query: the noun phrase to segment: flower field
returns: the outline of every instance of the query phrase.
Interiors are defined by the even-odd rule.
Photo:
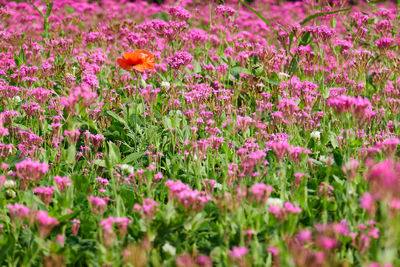
[[[200,266],[297,266],[314,267],[343,266],[400,267],[400,76],[400,17],[395,3],[336,0],[288,2],[268,0],[242,1],[202,1],[198,0],[166,1],[161,6],[143,1],[105,0],[92,1],[40,0],[12,2],[0,0],[0,266]]]

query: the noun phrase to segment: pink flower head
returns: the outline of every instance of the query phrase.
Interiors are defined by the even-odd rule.
[[[249,251],[248,248],[244,247],[240,247],[234,246],[230,252],[229,251],[229,256],[233,259],[239,259],[245,256],[248,252]]]
[[[320,247],[326,249],[330,250],[334,248],[338,245],[338,241],[334,238],[326,237],[324,236],[319,239],[319,243]]]
[[[272,192],[275,191],[272,187],[261,183],[257,183],[259,184],[252,185],[250,189],[250,191],[255,201],[260,202],[265,202]]]
[[[46,211],[41,210],[37,212],[37,214],[36,218],[38,223],[39,229],[39,235],[43,238],[47,236],[52,230],[54,226],[59,225],[58,219],[50,217]]]
[[[268,247],[267,251],[273,255],[274,256],[278,256],[279,252],[279,249],[276,247],[274,247],[270,246],[272,247]]]
[[[289,155],[290,157],[295,163],[297,165],[299,161],[302,154],[309,154],[312,152],[308,149],[306,149],[302,147],[297,146],[293,146],[289,148]]]
[[[301,211],[302,211],[300,207],[296,206],[295,206],[290,202],[288,201],[284,203],[284,206],[286,210],[287,211],[291,213],[301,213]]]
[[[74,219],[70,222],[72,222],[72,234],[74,235],[78,235],[79,230],[80,226],[80,220],[76,219]]]
[[[377,147],[388,157],[390,157],[394,155],[396,151],[397,147],[400,143],[400,140],[397,138],[391,138],[384,140],[384,141],[377,144]]]
[[[343,172],[346,174],[347,178],[351,180],[352,179],[357,175],[360,165],[360,163],[356,160],[352,159],[342,167]]]
[[[72,182],[70,178],[67,177],[55,176],[54,179],[57,185],[58,190],[61,192],[65,192],[66,188],[70,186]]]
[[[33,190],[33,193],[37,194],[42,201],[47,205],[49,205],[52,199],[52,196],[55,189],[54,187],[38,187]]]
[[[307,242],[311,240],[312,238],[312,232],[310,230],[304,229],[306,230],[301,230],[298,235],[298,240],[301,242]]]
[[[158,173],[154,175],[154,180],[157,182],[163,178],[164,178],[164,177],[161,172],[158,172]]]
[[[189,11],[180,6],[172,6],[167,9],[167,13],[171,16],[173,20],[184,21],[186,21],[190,19],[191,15]]]
[[[89,199],[89,201],[92,205],[92,210],[94,214],[96,214],[98,213],[102,215],[104,213],[107,206],[107,201],[104,199],[103,198],[90,196]]]
[[[17,175],[20,177],[24,189],[26,188],[30,180],[31,182],[37,183],[44,175],[46,173],[49,171],[49,166],[47,163],[43,163],[35,161],[33,161],[29,158],[15,164],[16,170]]]
[[[127,229],[131,221],[129,218],[113,217],[109,217],[105,219],[104,218],[101,222],[101,225],[103,229],[104,233],[110,236],[113,232],[113,226],[115,222],[121,236],[123,237],[126,235]]]
[[[269,205],[268,212],[273,213],[275,217],[279,220],[283,220],[285,216],[284,210],[281,207],[272,205],[270,207]]]
[[[27,207],[21,204],[16,203],[14,204],[8,204],[7,207],[9,209],[11,218],[26,218],[30,212],[30,208]]]
[[[152,220],[151,219],[157,211],[157,207],[159,206],[157,202],[151,199],[145,198],[143,201],[143,203],[141,207],[138,203],[134,204],[133,210],[143,214],[145,216],[150,220]]]
[[[279,161],[281,162],[282,161],[289,150],[290,146],[286,141],[281,142],[277,141],[279,142],[273,142],[271,145],[272,149],[273,149],[278,160]]]
[[[193,61],[193,56],[190,54],[186,52],[182,51],[183,52],[175,52],[175,54],[174,55],[167,58],[166,60],[167,64],[171,66],[172,69],[178,70],[183,66],[185,66],[189,64],[189,63]]]

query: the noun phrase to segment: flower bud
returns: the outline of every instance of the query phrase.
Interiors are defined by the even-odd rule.
[[[11,189],[16,187],[16,185],[15,181],[11,180],[6,180],[8,181],[5,181],[3,185],[5,189]]]
[[[17,197],[16,196],[16,192],[14,190],[10,189],[9,189],[5,192],[6,194],[6,198],[8,199]]]

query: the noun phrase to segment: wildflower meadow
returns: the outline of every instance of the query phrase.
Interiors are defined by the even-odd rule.
[[[392,1],[335,0],[286,2],[278,0],[230,1],[195,0],[165,1],[159,4],[142,1],[112,0],[44,0],[10,1],[0,0],[0,266],[150,266],[207,267],[215,266],[386,267],[400,266],[400,49],[400,20],[397,3]]]

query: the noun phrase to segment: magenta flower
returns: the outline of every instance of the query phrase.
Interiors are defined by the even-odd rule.
[[[30,212],[30,208],[27,207],[21,204],[16,203],[14,204],[8,204],[7,207],[9,209],[11,218],[26,218]]]
[[[186,52],[175,52],[175,54],[174,55],[169,57],[166,59],[166,63],[171,66],[172,69],[178,70],[182,67],[187,65],[191,62],[193,61],[193,56],[190,54]]]
[[[80,220],[76,219],[74,219],[70,222],[72,222],[72,228],[71,226],[72,234],[74,235],[78,235],[79,230],[80,226]]]
[[[38,222],[39,234],[42,238],[45,238],[52,230],[54,226],[59,225],[58,219],[50,217],[46,211],[41,210],[37,212],[36,221]]]
[[[259,183],[251,186],[250,191],[256,202],[265,202],[272,192],[275,191],[273,187],[263,184]]]
[[[46,163],[41,163],[37,161],[32,161],[32,160],[28,158],[16,164],[15,163],[16,171],[17,175],[20,177],[21,181],[21,185],[23,189],[26,189],[30,181],[34,182],[32,183],[37,183],[44,175],[46,173],[49,171],[49,165]]]
[[[55,189],[54,187],[38,187],[33,190],[33,193],[37,194],[42,201],[47,205],[49,205],[52,199],[52,196]]]
[[[61,192],[65,192],[66,188],[70,186],[72,182],[70,178],[68,177],[55,176],[54,179],[57,185],[59,191]]]
[[[291,213],[301,213],[302,211],[300,207],[296,206],[295,206],[290,202],[288,201],[284,203],[284,206],[286,210],[287,211]]]
[[[107,206],[107,201],[104,199],[103,198],[90,196],[89,199],[90,204],[91,202],[92,207],[92,211],[94,214],[98,214],[102,215],[104,213]]]
[[[234,246],[230,252],[229,251],[229,256],[233,259],[239,259],[245,256],[249,251],[249,249],[245,247],[240,247]]]

